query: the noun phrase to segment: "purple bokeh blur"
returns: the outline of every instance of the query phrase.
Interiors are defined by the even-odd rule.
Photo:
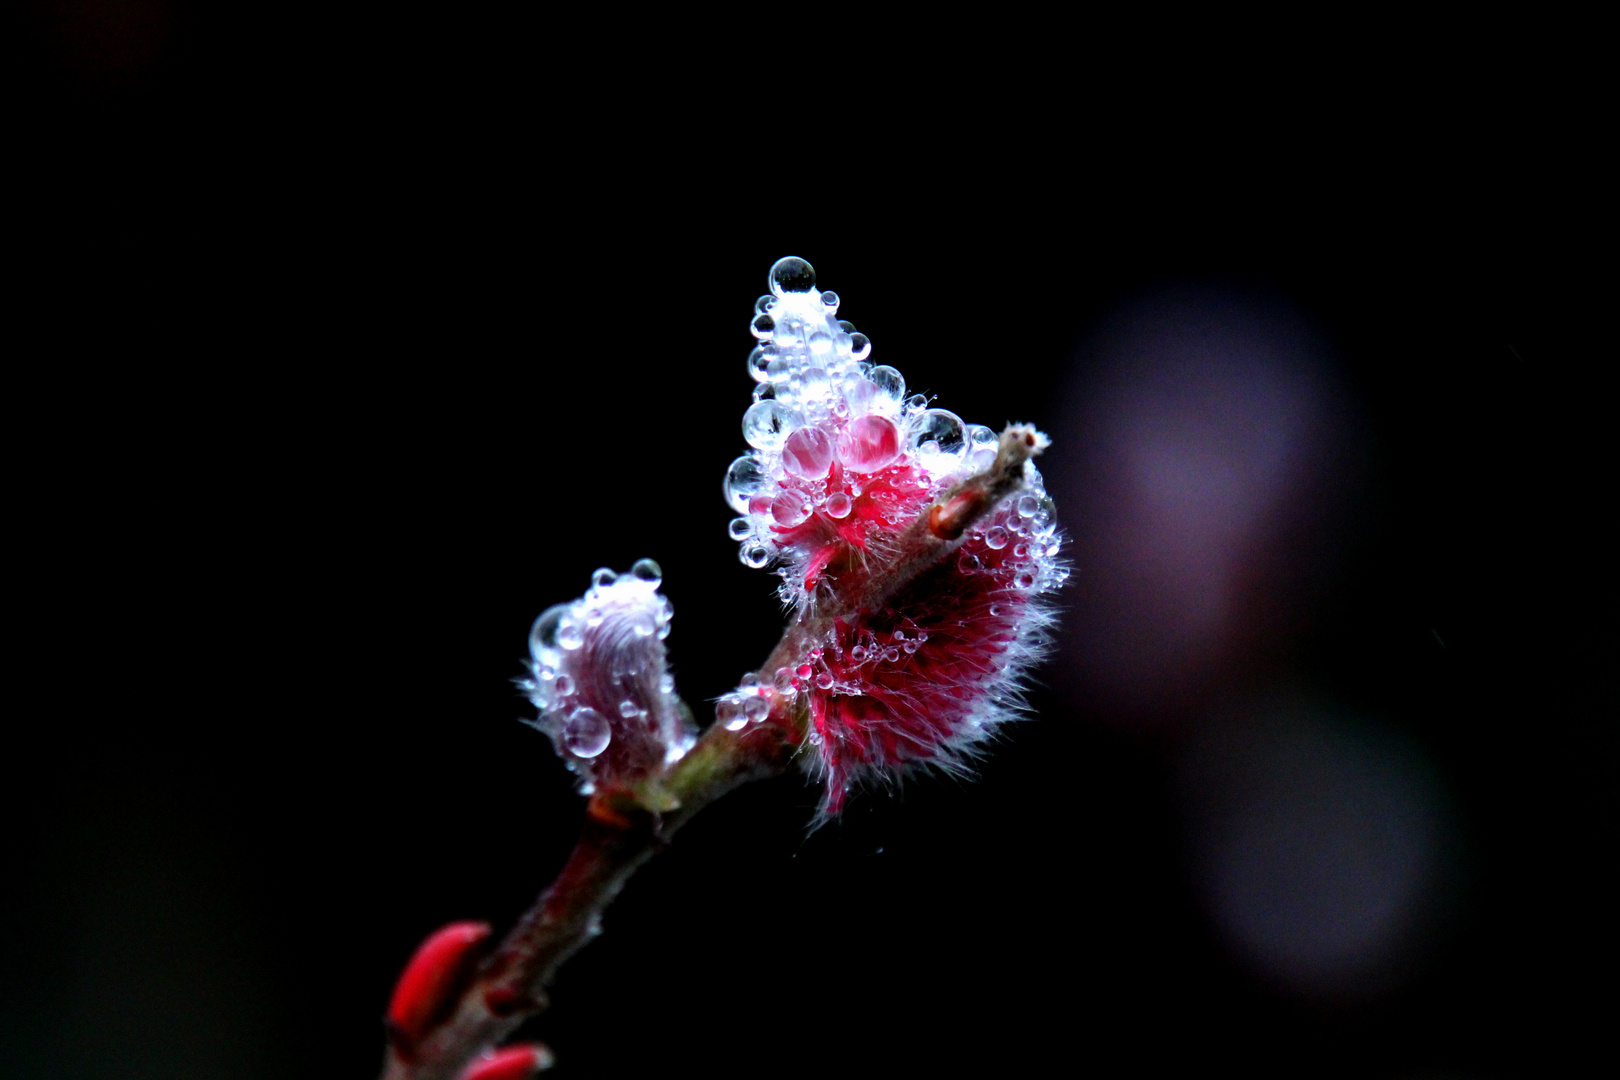
[[[1064,635],[1068,687],[1094,711],[1127,724],[1154,723],[1194,705],[1219,684],[1270,660],[1266,652],[1300,612],[1313,587],[1331,574],[1345,524],[1345,494],[1361,455],[1355,417],[1322,339],[1308,318],[1278,297],[1195,285],[1159,291],[1121,304],[1079,348],[1061,427],[1071,442],[1058,448],[1048,469],[1060,512],[1074,522],[1074,558],[1084,583],[1074,589]]]

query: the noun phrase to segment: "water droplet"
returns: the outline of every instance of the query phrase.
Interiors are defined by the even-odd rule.
[[[823,363],[831,359],[834,348],[833,336],[824,331],[818,330],[810,335],[806,342],[811,354],[817,363]]]
[[[856,645],[850,651],[850,660],[856,664],[860,664],[864,662],[867,656],[867,650],[864,646]]]
[[[796,676],[800,678],[808,678],[811,674],[813,669],[808,663],[798,665],[795,671]]]
[[[744,564],[752,568],[764,567],[770,558],[771,552],[769,548],[763,544],[758,542],[744,544],[740,550],[739,557]]]
[[[851,330],[851,354],[854,359],[859,360],[865,359],[871,351],[871,342],[865,334]]]
[[[828,290],[822,293],[821,297],[821,301],[825,308],[831,313],[836,312],[840,302],[840,298],[836,292]]]
[[[767,293],[762,295],[757,298],[754,304],[754,314],[758,314],[769,311],[775,304],[777,299],[774,294]]]
[[[801,425],[802,420],[795,411],[775,400],[755,402],[745,413],[743,421],[743,436],[749,444],[763,450],[772,451],[779,447],[791,431]]]
[[[531,654],[536,663],[544,665],[555,665],[559,660],[557,634],[560,623],[569,610],[569,605],[559,604],[546,609],[533,623],[530,634],[530,644]]]
[[[769,314],[762,313],[755,316],[750,325],[750,331],[757,339],[764,340],[770,339],[775,329],[775,319]]]
[[[904,408],[908,411],[916,412],[925,409],[928,403],[928,399],[926,395],[919,393],[907,398],[904,403]]]
[[[803,402],[825,402],[831,387],[831,381],[826,368],[814,366],[805,370],[801,375],[798,389],[799,399]]]
[[[907,639],[904,631],[897,629],[892,633],[892,640],[896,642],[902,642]]]
[[[553,689],[557,697],[562,698],[568,697],[574,692],[575,684],[571,676],[564,674],[559,674],[553,682]]]
[[[800,492],[793,490],[785,490],[773,500],[771,511],[772,516],[778,524],[784,527],[792,527],[802,523],[810,517],[812,507],[809,500]]]
[[[1018,574],[1015,580],[1017,587],[1022,590],[1027,590],[1033,587],[1036,579],[1034,573],[1026,570]]]
[[[904,378],[898,370],[885,364],[871,368],[866,377],[876,385],[884,397],[892,404],[899,403],[905,396],[906,385]]]
[[[994,463],[999,450],[999,436],[986,425],[967,425],[966,432],[968,444],[967,458],[969,466],[976,472],[984,471]]]
[[[619,704],[619,711],[621,716],[627,718],[631,718],[639,715],[640,709],[632,699],[626,698]]]
[[[904,652],[908,654],[914,654],[920,646],[920,642],[916,640],[906,640],[902,646]]]
[[[777,691],[784,694],[789,693],[793,687],[794,672],[789,666],[782,666],[775,672],[773,683]]]
[[[966,447],[964,424],[954,413],[941,409],[930,409],[924,414],[916,435],[916,445],[924,452],[931,455],[941,455],[950,459],[960,459]],[[936,471],[941,467],[948,467],[948,463],[929,463],[930,471]]]
[[[604,588],[613,584],[616,580],[618,575],[609,568],[604,567],[596,569],[592,574],[591,579],[593,587]]]
[[[736,459],[729,468],[724,483],[724,492],[727,503],[735,510],[745,514],[749,508],[749,501],[764,483],[764,474],[757,459],[752,455],[745,455]]]
[[[1008,542],[1008,534],[1006,529],[1000,526],[994,526],[985,533],[985,544],[994,551],[1005,547]]]
[[[769,703],[764,697],[756,695],[746,699],[743,704],[743,710],[749,720],[754,721],[764,720],[769,715],[770,707]]]
[[[572,618],[566,618],[558,625],[556,637],[557,643],[562,649],[571,651],[579,648],[583,643],[583,631]]]
[[[769,377],[767,371],[772,355],[766,351],[766,346],[757,346],[750,352],[747,363],[749,374],[757,382],[762,383],[767,382]]]
[[[829,517],[836,519],[842,519],[848,516],[852,509],[853,503],[849,496],[841,491],[837,491],[828,497],[825,504],[825,511]]]
[[[746,539],[753,532],[751,519],[747,517],[739,517],[732,519],[728,526],[728,532],[732,540],[739,541]]]
[[[1021,559],[1027,557],[1029,550],[1029,546],[1027,542],[1020,542],[1014,546],[1013,551],[1014,556]]]
[[[815,273],[813,267],[805,259],[789,256],[777,260],[770,269],[768,279],[771,292],[778,296],[794,292],[801,293],[811,291],[815,286]]]
[[[661,568],[657,562],[649,558],[643,558],[634,563],[630,570],[630,574],[635,580],[657,587],[662,583],[662,573]]]
[[[1039,501],[1034,495],[1026,494],[1017,499],[1016,509],[1019,515],[1025,518],[1033,518],[1039,509]]]
[[[898,661],[900,654],[899,648],[892,645],[883,650],[883,660],[890,663]]]
[[[815,684],[819,689],[826,690],[830,689],[834,682],[833,676],[829,673],[824,671],[817,675],[815,679]]]
[[[563,726],[563,739],[565,747],[572,753],[581,758],[593,758],[603,752],[611,742],[611,728],[606,718],[594,709],[587,706],[574,710],[566,719]]]
[[[716,719],[726,730],[733,731],[739,730],[747,724],[747,718],[743,711],[742,704],[738,698],[728,696],[721,699],[718,703],[716,709]]]
[[[818,427],[803,427],[792,432],[783,443],[782,462],[785,469],[791,474],[807,480],[819,479],[827,474],[834,457],[833,441],[826,431]]]
[[[850,376],[846,378],[842,395],[849,413],[857,416],[873,411],[876,406],[872,403],[881,399],[882,392],[876,384],[863,377]]]
[[[899,456],[900,446],[899,433],[893,422],[881,415],[869,413],[851,422],[839,440],[838,457],[848,469],[854,472],[870,474],[888,466]]]

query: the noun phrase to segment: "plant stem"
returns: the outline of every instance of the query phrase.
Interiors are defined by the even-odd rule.
[[[601,915],[636,870],[666,844],[677,829],[710,802],[743,783],[776,775],[786,769],[796,748],[777,724],[758,724],[736,733],[716,724],[657,784],[660,801],[675,806],[662,814],[645,809],[646,793],[617,788],[600,791],[590,800],[580,838],[559,875],[483,964],[457,999],[448,1018],[417,1046],[389,1045],[381,1080],[455,1080],[467,1065],[511,1035],[522,1022],[547,1007],[546,987],[561,964],[599,933]]]

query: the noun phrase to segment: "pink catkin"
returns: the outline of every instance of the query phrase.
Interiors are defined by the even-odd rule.
[[[798,622],[829,612],[843,613],[778,676],[722,697],[718,714],[734,728],[765,719],[764,708],[744,709],[752,697],[803,695],[812,728],[806,766],[825,781],[821,821],[840,813],[851,790],[863,782],[888,781],[913,765],[963,771],[999,723],[1017,714],[1026,673],[1041,655],[1052,622],[1047,597],[1066,578],[1052,509],[1033,461],[1023,461],[1021,477],[967,527],[934,534],[951,543],[927,548],[932,563],[893,589],[886,583],[918,554],[916,522],[953,490],[989,473],[999,440],[994,432],[904,395],[904,379],[893,368],[875,368],[864,358],[871,344],[835,316],[839,300],[815,289],[813,271],[800,259],[783,259],[771,271],[772,294],[757,302],[753,334],[761,341],[748,366],[762,386],[744,421],[744,435],[756,447],[728,472],[727,498],[743,515],[732,524],[746,564],[776,566]],[[958,495],[946,510],[980,505]],[[1044,447],[1044,437],[1029,429],[1030,448]],[[875,597],[879,602],[851,607],[852,599]]]

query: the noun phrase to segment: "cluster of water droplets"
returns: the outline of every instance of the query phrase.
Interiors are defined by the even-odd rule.
[[[966,533],[956,555],[959,569],[967,573],[988,572],[994,567],[1020,599],[1047,593],[1060,587],[1069,577],[1070,569],[1059,557],[1062,544],[1052,502],[1032,461],[1025,466],[1025,490],[1003,501],[996,510],[977,521]]]
[[[517,682],[541,715],[529,723],[548,734],[569,766],[591,780],[590,764],[616,746],[618,753],[611,755],[619,772],[633,772],[680,759],[695,740],[667,668],[663,642],[669,633],[673,609],[669,599],[658,592],[663,573],[655,561],[642,558],[623,576],[603,567],[593,573],[591,586],[581,598],[549,608],[535,620],[530,633],[530,676]]]
[[[995,459],[999,436],[986,426],[966,424],[953,412],[930,407],[924,394],[907,395],[906,379],[895,368],[870,363],[871,342],[849,322],[838,318],[839,296],[816,288],[814,270],[801,258],[778,259],[769,272],[770,292],[756,301],[750,330],[758,342],[748,357],[748,371],[755,380],[754,402],[743,416],[743,436],[752,449],[731,464],[724,482],[725,501],[739,514],[729,525],[744,564],[760,568],[792,546],[815,516],[834,528],[858,514],[858,504],[880,474],[896,480],[909,469],[912,483],[936,491],[944,484],[988,467]],[[881,506],[875,519],[897,524],[902,516],[896,510],[884,518]]]

